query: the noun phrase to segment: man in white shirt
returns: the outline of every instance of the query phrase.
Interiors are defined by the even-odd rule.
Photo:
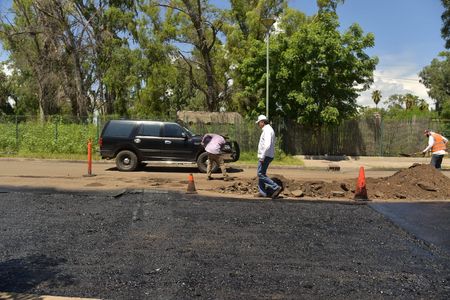
[[[428,139],[428,146],[423,150],[423,154],[425,155],[427,151],[431,150],[432,154],[432,156],[430,164],[434,166],[437,169],[441,169],[441,165],[443,160],[444,155],[446,154],[446,150],[448,142],[448,139],[441,135],[432,131],[428,129],[424,131],[424,135],[429,138]]]
[[[262,130],[259,142],[258,149],[258,166],[257,173],[259,181],[258,182],[258,188],[259,192],[257,196],[264,197],[270,196],[274,199],[278,197],[282,189],[280,186],[269,178],[266,173],[269,166],[274,157],[275,151],[275,134],[273,129],[270,125],[268,120],[265,115],[260,115],[256,122]]]

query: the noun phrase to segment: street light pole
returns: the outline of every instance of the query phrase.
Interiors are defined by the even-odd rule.
[[[269,118],[269,78],[270,74],[269,69],[269,46],[270,34],[270,30],[272,26],[275,22],[275,19],[271,18],[265,18],[267,19],[262,19],[261,21],[266,28],[266,79],[266,117]]]
[[[266,117],[269,118],[269,78],[270,74],[269,67],[269,44],[270,30],[271,29],[267,30],[266,39]]]

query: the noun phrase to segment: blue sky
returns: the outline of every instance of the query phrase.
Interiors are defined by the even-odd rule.
[[[354,23],[358,23],[366,33],[371,32],[375,34],[375,47],[367,50],[368,55],[378,56],[379,63],[375,72],[375,81],[370,90],[362,93],[357,102],[362,105],[375,106],[370,96],[371,92],[376,89],[381,90],[383,101],[393,94],[412,93],[432,103],[427,94],[425,88],[419,81],[418,73],[426,66],[430,64],[432,59],[437,57],[438,53],[444,50],[444,42],[440,36],[440,29],[442,25],[441,16],[443,9],[440,0],[345,0],[344,4],[339,6],[337,11],[343,31]],[[289,5],[312,16],[317,11],[316,0],[290,0]],[[11,4],[11,0],[0,0],[0,14],[4,14]],[[0,60],[6,59],[7,53],[0,48]]]

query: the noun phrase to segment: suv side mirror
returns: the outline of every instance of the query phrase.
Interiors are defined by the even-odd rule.
[[[181,135],[184,139],[187,139],[188,137],[185,132],[182,132]]]

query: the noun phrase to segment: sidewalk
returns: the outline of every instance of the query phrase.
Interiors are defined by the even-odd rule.
[[[430,157],[381,157],[361,156],[357,157],[343,156],[310,156],[298,155],[297,157],[304,161],[304,167],[308,169],[319,169],[328,168],[330,164],[336,164],[342,168],[349,169],[359,169],[362,165],[365,169],[380,170],[396,170],[410,167],[413,163],[429,164],[431,159]],[[442,168],[446,170],[450,170],[450,159],[447,155],[443,161]]]

